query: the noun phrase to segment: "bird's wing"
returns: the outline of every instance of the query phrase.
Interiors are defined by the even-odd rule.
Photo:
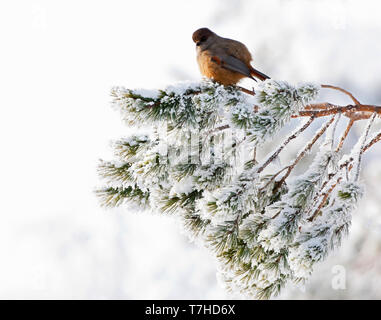
[[[218,57],[216,56],[212,57],[212,61],[216,62],[217,63],[223,68],[239,73],[254,80],[255,80],[252,76],[250,70],[250,69],[245,63],[233,56],[229,55],[223,55]]]
[[[247,64],[249,64],[252,59],[251,54],[246,46],[242,43],[238,41],[224,38],[224,51],[227,55],[232,56],[238,59]]]

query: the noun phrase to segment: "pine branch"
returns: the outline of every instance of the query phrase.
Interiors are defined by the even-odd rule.
[[[292,85],[284,81],[266,80],[251,90],[233,86],[225,87],[214,82],[184,83],[153,91],[116,88],[112,89],[113,107],[120,111],[123,120],[136,131],[141,127],[154,127],[153,135],[138,134],[116,141],[113,145],[115,160],[99,162],[98,172],[108,185],[95,191],[103,206],[112,207],[130,203],[149,209],[177,216],[191,239],[197,238],[217,257],[221,276],[232,291],[244,293],[254,298],[267,299],[278,294],[288,281],[306,281],[313,270],[315,263],[324,260],[333,249],[339,246],[351,223],[351,213],[364,192],[358,181],[363,154],[381,140],[381,133],[377,132],[370,137],[372,124],[381,113],[381,106],[361,104],[352,93],[340,87],[307,83]],[[331,116],[303,147],[299,149],[294,159],[281,169],[269,166],[301,136],[317,118]],[[354,104],[340,106],[326,102],[315,102],[319,89],[330,89],[346,94]],[[343,146],[352,127],[360,119],[370,119],[362,136],[349,154],[343,154]],[[318,150],[303,174],[296,176],[290,174],[316,144]],[[277,137],[291,118],[310,117],[282,140]],[[266,141],[273,141],[276,145],[262,160],[257,157]],[[341,113],[349,118],[346,129],[336,138]]]

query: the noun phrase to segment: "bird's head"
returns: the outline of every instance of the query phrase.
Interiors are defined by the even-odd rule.
[[[194,42],[195,42],[197,47],[203,47],[208,45],[213,39],[216,35],[216,34],[209,29],[207,28],[200,28],[193,33],[192,38]]]

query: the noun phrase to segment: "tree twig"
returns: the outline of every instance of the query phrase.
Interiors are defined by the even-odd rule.
[[[340,176],[334,184],[332,184],[330,188],[323,194],[322,193],[323,198],[319,205],[316,209],[313,214],[309,219],[308,217],[308,221],[312,222],[316,217],[318,215],[322,208],[325,204],[329,196],[336,186],[338,184],[339,184],[342,178],[342,176]]]
[[[339,184],[342,179],[342,176],[339,176],[337,179],[326,192],[317,196],[317,198],[323,196],[323,198],[319,205],[310,218],[307,218],[310,222],[314,220],[325,204],[329,196],[337,185]],[[362,146],[361,151],[360,149],[357,168],[354,180],[357,181],[359,174],[359,169],[362,155],[375,143],[381,139],[381,133],[380,133],[375,137],[366,145]],[[349,172],[353,167],[353,163],[352,163],[355,159],[351,158],[341,164],[339,170],[341,170],[346,167]],[[371,126],[376,115],[374,114],[368,125],[366,129],[365,136],[365,140],[369,132]],[[333,174],[323,185],[319,193],[323,188],[333,177],[338,174]],[[350,122],[346,128],[351,127],[349,127]]]
[[[300,111],[298,115],[291,116],[294,118],[311,116],[313,115],[316,117],[322,117],[331,115],[339,113],[343,113],[346,116],[352,119],[357,120],[368,119],[374,112],[381,116],[381,106],[371,105],[357,105],[337,106],[327,102],[325,103],[313,104],[306,106],[305,110]],[[361,112],[361,114],[356,114],[356,112]]]
[[[237,88],[244,92],[245,93],[246,93],[253,96],[255,95],[254,88],[253,91],[247,89],[239,86],[237,86]]]
[[[364,133],[363,137],[363,141],[361,142],[360,149],[358,154],[358,158],[355,164],[356,164],[355,181],[358,181],[359,176],[360,172],[361,161],[362,159],[362,153],[363,155],[362,149],[364,148],[368,134],[376,116],[376,114],[375,112],[369,120]]]
[[[367,151],[370,147],[376,143],[381,140],[381,132],[379,133],[367,144],[366,144],[362,150],[363,152]]]
[[[337,90],[342,92],[348,95],[356,105],[361,105],[361,103],[348,91],[342,88],[335,86],[331,85],[327,85],[323,84],[320,86],[323,88],[327,88]]]
[[[298,130],[288,137],[274,153],[262,164],[262,166],[258,168],[257,172],[259,173],[263,171],[280,153],[289,142],[294,139],[301,133],[306,129],[308,128],[315,118],[314,116],[311,116],[309,120]]]
[[[283,168],[273,175],[269,181],[262,187],[261,187],[260,191],[262,191],[266,189],[273,180],[275,180],[275,179],[278,175],[290,167],[288,166],[287,166]]]
[[[335,151],[337,152],[340,151],[347,136],[355,121],[355,120],[351,118],[342,136],[341,137],[340,141]]]
[[[306,146],[298,155],[297,157],[294,161],[289,167],[288,165],[288,169],[286,173],[282,178],[282,179],[277,182],[276,185],[275,189],[277,190],[284,182],[287,179],[291,172],[297,164],[306,154],[312,147],[315,143],[324,133],[333,122],[335,118],[335,116],[333,116],[330,120],[326,122],[326,123],[320,130]]]

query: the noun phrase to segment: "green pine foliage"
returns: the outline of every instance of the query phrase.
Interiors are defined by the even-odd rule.
[[[344,157],[333,150],[334,130],[326,133],[326,139],[319,142],[320,148],[307,170],[301,176],[292,176],[285,182],[280,179],[286,170],[271,172],[270,168],[263,170],[263,162],[252,159],[254,148],[261,148],[264,143],[274,138],[291,118],[316,98],[319,90],[316,85],[307,83],[294,86],[282,81],[266,80],[255,88],[256,96],[251,96],[234,87],[225,87],[210,81],[174,85],[162,90],[153,91],[112,88],[112,106],[120,112],[123,120],[138,131],[148,128],[154,129],[152,134],[136,134],[113,143],[115,161],[100,161],[98,170],[106,185],[96,191],[102,205],[109,207],[132,204],[147,209],[177,216],[192,239],[198,238],[217,257],[219,277],[228,290],[254,298],[267,299],[277,295],[288,282],[305,282],[313,270],[315,264],[325,259],[330,252],[339,246],[350,225],[351,213],[362,196],[362,186],[348,175],[349,164],[356,160],[355,156],[345,158],[347,166],[342,165]],[[336,189],[324,197],[335,182]]]

